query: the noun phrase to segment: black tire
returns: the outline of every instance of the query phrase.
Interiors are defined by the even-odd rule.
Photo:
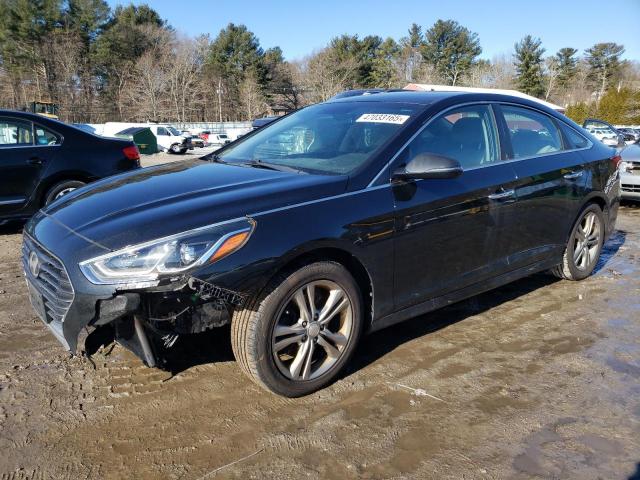
[[[551,273],[555,276],[562,279],[577,281],[585,279],[591,275],[598,262],[604,241],[606,225],[603,213],[600,207],[596,204],[587,204],[580,213],[572,229],[563,257],[562,263],[552,269]],[[580,237],[582,226],[585,221],[593,213],[598,229],[597,239],[593,241],[594,253],[587,257],[591,259],[582,267],[577,264],[574,253],[581,241]]]
[[[331,383],[351,358],[361,335],[363,326],[363,310],[361,293],[354,279],[347,269],[338,263],[330,261],[321,261],[304,266],[294,271],[276,276],[269,284],[262,293],[248,300],[242,309],[237,309],[232,316],[231,338],[234,355],[242,370],[256,383],[266,390],[288,397],[297,397],[309,394]],[[353,321],[350,334],[342,352],[333,365],[327,371],[316,378],[305,380],[294,380],[285,376],[277,365],[272,342],[275,327],[280,315],[291,300],[291,296],[301,288],[313,281],[329,281],[338,285],[346,295],[350,303]]]
[[[60,182],[56,184],[48,190],[44,197],[43,206],[46,206],[53,202],[58,196],[63,195],[69,191],[79,188],[86,185],[84,182],[76,180],[66,180]]]
[[[169,152],[175,154],[184,153],[181,146],[178,144],[174,144],[170,146]]]

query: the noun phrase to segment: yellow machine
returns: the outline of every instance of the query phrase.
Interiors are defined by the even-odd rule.
[[[58,119],[58,105],[54,103],[50,102],[39,101],[35,101],[30,103],[27,109],[29,111],[32,113],[38,114],[49,118]]]

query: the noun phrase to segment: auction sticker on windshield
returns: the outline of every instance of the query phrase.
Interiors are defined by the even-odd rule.
[[[360,116],[356,121],[357,122],[379,123],[396,124],[402,124],[406,122],[410,117],[409,115],[391,114],[386,114],[368,113]]]

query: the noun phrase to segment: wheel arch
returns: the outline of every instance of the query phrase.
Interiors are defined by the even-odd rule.
[[[354,278],[360,290],[362,297],[365,316],[365,329],[369,328],[372,322],[374,301],[375,300],[373,281],[368,271],[361,260],[347,250],[336,246],[317,246],[289,256],[277,269],[272,277],[283,272],[294,270],[308,264],[320,261],[333,261],[340,264],[347,269]]]
[[[84,171],[61,171],[47,178],[39,184],[33,196],[32,201],[37,204],[40,209],[44,204],[45,198],[50,189],[55,185],[63,181],[80,181],[85,183],[89,183],[95,180],[95,177]]]

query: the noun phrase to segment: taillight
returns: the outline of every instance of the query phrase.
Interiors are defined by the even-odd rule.
[[[127,159],[134,161],[136,161],[140,160],[140,154],[138,149],[136,145],[131,145],[123,148],[123,153]]]
[[[617,169],[622,161],[622,157],[618,154],[616,154],[616,155],[610,158],[610,159],[615,166]]]

